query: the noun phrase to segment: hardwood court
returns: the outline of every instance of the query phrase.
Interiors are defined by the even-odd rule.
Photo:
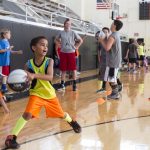
[[[95,94],[98,87],[98,83],[97,79],[95,79],[84,82],[78,84],[78,92],[71,92],[71,86],[67,86],[66,92],[56,92],[59,98],[62,106],[64,110],[68,112],[73,118],[78,120],[82,127],[82,134],[75,134],[66,122],[62,120],[58,119],[45,119],[45,114],[44,110],[42,110],[40,119],[34,119],[29,121],[18,137],[18,142],[22,144],[20,149],[23,150],[90,150],[150,150],[150,102],[148,99],[150,96],[149,88],[150,90],[150,72],[147,73],[142,69],[135,74],[130,74],[126,72],[121,72],[121,79],[124,85],[120,100],[115,100],[107,101],[102,104],[97,103],[96,99],[102,97],[106,95]],[[27,102],[27,98],[8,103],[8,107],[12,110],[10,115],[4,115],[1,106],[0,109],[0,148],[4,147],[4,142],[6,137],[14,126],[17,120],[23,112],[25,108]],[[97,73],[97,71],[93,70],[81,74],[80,77],[84,76],[93,75]]]

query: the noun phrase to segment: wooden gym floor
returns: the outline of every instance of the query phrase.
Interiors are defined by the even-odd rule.
[[[125,72],[121,72],[121,79],[123,83],[123,89],[120,100],[107,100],[103,103],[99,103],[97,99],[102,97],[106,97],[105,94],[96,94],[96,91],[99,87],[99,83],[97,79],[94,79],[79,83],[78,86],[78,91],[74,93],[71,89],[71,86],[67,86],[66,91],[64,92],[57,92],[57,95],[64,110],[68,112],[73,118],[78,120],[78,121],[82,127],[82,133],[78,134],[74,133],[68,124],[64,121],[60,119],[45,119],[45,113],[44,108],[41,113],[40,119],[34,119],[28,122],[18,137],[18,142],[22,144],[20,150],[89,150],[150,150],[150,100],[147,98],[150,97],[150,72],[146,72],[142,67],[136,74],[132,74]],[[19,100],[8,103],[8,106],[11,111],[12,112],[6,116],[3,112],[2,107],[0,107],[0,149],[4,148],[4,142],[6,137],[11,131],[15,124],[17,119],[22,115],[27,104],[28,98],[24,98]],[[98,71],[97,70],[94,70],[81,73],[80,77],[84,77],[96,75]],[[58,82],[59,78],[55,78],[54,83]]]

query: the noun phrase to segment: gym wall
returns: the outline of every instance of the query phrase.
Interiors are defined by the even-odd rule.
[[[60,30],[55,30],[48,28],[41,27],[27,24],[12,22],[14,21],[1,20],[0,18],[0,29],[3,28],[8,28],[11,30],[12,36],[12,37],[10,41],[10,45],[14,45],[14,50],[23,50],[23,55],[16,55],[12,54],[11,57],[11,70],[17,69],[19,68],[23,68],[25,63],[27,62],[27,60],[33,57],[32,51],[30,49],[29,45],[32,38],[42,35],[47,37],[49,41],[49,49],[48,56],[53,56],[54,46],[54,38],[57,34],[59,31]],[[97,55],[95,38],[91,36],[88,36],[84,41],[84,42],[80,48],[80,70],[83,71],[87,70],[94,69],[97,67]],[[81,37],[83,36],[82,34]]]

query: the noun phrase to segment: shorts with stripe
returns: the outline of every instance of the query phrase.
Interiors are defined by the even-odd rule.
[[[106,68],[104,80],[110,82],[118,83],[117,82],[117,77],[119,68],[111,68],[107,66]]]

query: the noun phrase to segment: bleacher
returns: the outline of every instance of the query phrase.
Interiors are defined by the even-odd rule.
[[[0,15],[7,15],[7,16],[15,18],[33,22],[36,22],[49,25],[52,26],[59,27],[63,27],[64,20],[69,17],[72,21],[72,29],[75,30],[86,33],[95,34],[99,27],[94,24],[87,21],[81,20],[79,16],[69,8],[67,7],[63,4],[57,3],[51,0],[1,0],[0,2],[0,6],[4,9],[0,9]]]

